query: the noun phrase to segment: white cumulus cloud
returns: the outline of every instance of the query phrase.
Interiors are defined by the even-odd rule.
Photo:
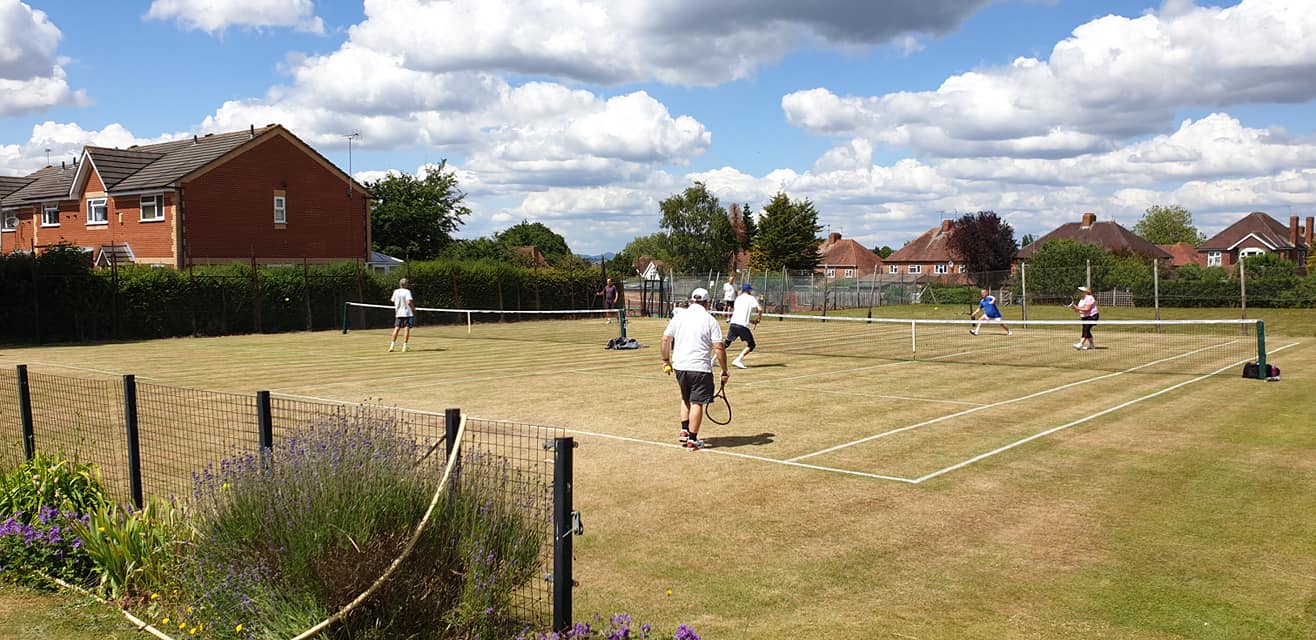
[[[202,31],[212,34],[220,33],[229,28],[263,28],[270,27],[289,28],[322,35],[325,31],[323,20],[315,15],[312,0],[153,0],[145,18],[166,21],[173,20],[185,29]]]
[[[71,90],[61,61],[55,54],[62,35],[44,12],[35,9],[24,3],[11,0],[0,0],[0,117],[14,116],[68,104],[86,104],[88,100],[84,92]]]

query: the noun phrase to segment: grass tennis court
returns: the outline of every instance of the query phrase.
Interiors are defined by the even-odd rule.
[[[1009,338],[989,324],[977,338],[959,328],[932,337],[917,360],[895,359],[874,344],[910,344],[906,333],[859,336],[845,323],[763,322],[749,370],[733,370],[728,390],[736,414],[732,425],[703,427],[708,451],[688,452],[676,446],[676,383],[662,375],[657,346],[664,320],[637,318],[628,332],[650,348],[614,352],[601,348],[617,328],[598,319],[476,325],[418,327],[409,353],[387,353],[387,330],[246,336],[0,350],[0,364],[69,375],[137,374],[139,381],[238,392],[266,389],[287,396],[375,402],[437,412],[456,405],[476,417],[565,426],[579,439],[575,496],[587,533],[576,541],[577,617],[623,610],[665,628],[689,622],[707,638],[1316,638],[1316,441],[1312,338],[1269,334],[1267,344],[1285,373],[1279,384],[1239,379],[1234,339],[1190,343],[1157,334],[1097,334],[1098,351],[1078,353],[1070,347],[1076,336],[1015,325]]]

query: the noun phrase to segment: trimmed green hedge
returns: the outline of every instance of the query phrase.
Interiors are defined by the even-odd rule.
[[[341,326],[344,302],[353,301],[387,304],[399,277],[407,276],[418,306],[516,310],[598,308],[602,300],[593,294],[603,286],[600,271],[582,267],[534,269],[490,261],[441,261],[411,263],[408,270],[385,275],[371,273],[354,263],[253,269],[247,264],[201,267],[183,271],[130,265],[113,271],[92,268],[89,255],[74,247],[55,247],[39,256],[11,254],[0,258],[0,343],[39,343],[333,329]]]

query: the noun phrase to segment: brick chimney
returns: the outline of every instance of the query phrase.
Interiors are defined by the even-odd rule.
[[[837,232],[830,232],[827,239],[827,244],[830,245],[836,244],[842,237],[841,233]]]
[[[1096,214],[1091,212],[1087,212],[1082,214],[1081,219],[1081,226],[1084,230],[1092,227],[1096,220]]]
[[[941,232],[945,233],[950,232],[955,221],[947,219],[942,221],[941,228]]]
[[[1305,233],[1305,238],[1310,249],[1313,243],[1313,228],[1316,223],[1316,217],[1309,216],[1306,218]]]
[[[1289,233],[1289,241],[1290,245],[1296,248],[1298,245],[1300,235],[1299,234],[1299,223],[1298,225],[1299,217],[1297,216],[1290,216]]]

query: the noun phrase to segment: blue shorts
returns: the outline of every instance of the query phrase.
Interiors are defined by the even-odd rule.
[[[413,328],[415,323],[415,316],[400,316],[395,318],[394,328],[400,328],[404,327],[409,328]]]

